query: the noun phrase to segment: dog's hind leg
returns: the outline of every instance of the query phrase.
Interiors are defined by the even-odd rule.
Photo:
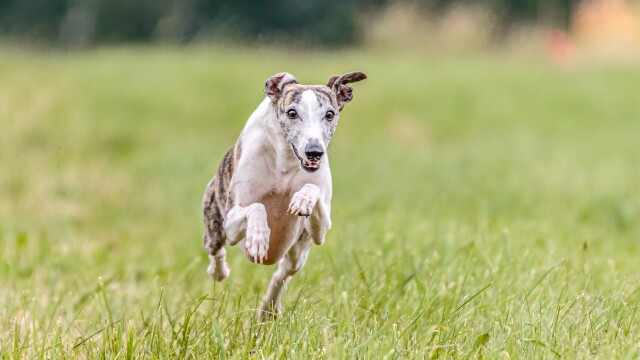
[[[217,177],[214,177],[206,188],[202,206],[204,225],[203,245],[209,256],[210,262],[207,272],[215,281],[223,281],[230,273],[230,268],[226,261],[226,250],[224,249],[225,239],[225,235],[223,225],[223,217],[216,200],[215,190],[217,187]]]
[[[299,239],[279,262],[279,266],[272,278],[264,300],[258,312],[258,318],[261,322],[267,318],[275,317],[280,313],[281,309],[280,301],[282,296],[283,291],[294,275],[302,269],[307,260],[312,243],[311,236],[304,230]]]

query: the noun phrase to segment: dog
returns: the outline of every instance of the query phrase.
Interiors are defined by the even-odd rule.
[[[215,281],[221,281],[231,274],[226,259],[225,244],[229,246],[237,245],[251,262],[268,265],[278,263],[278,268],[271,280],[267,293],[258,311],[260,321],[266,316],[275,316],[281,312],[280,300],[284,287],[305,264],[312,244],[322,245],[331,226],[330,216],[332,192],[332,181],[326,151],[338,124],[339,114],[347,103],[353,99],[352,88],[346,85],[368,78],[361,72],[352,72],[339,76],[332,76],[326,85],[301,85],[293,75],[286,73],[275,74],[266,81],[264,92],[267,96],[249,118],[236,143],[226,154],[216,173],[206,188],[202,206],[204,225],[204,247],[210,258],[208,273]]]

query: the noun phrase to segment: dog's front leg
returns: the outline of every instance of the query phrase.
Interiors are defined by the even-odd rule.
[[[327,231],[331,228],[331,224],[329,207],[321,198],[317,203],[315,209],[309,217],[305,222],[305,227],[311,236],[313,242],[317,245],[323,245]]]
[[[308,217],[305,221],[305,228],[316,245],[323,245],[326,233],[331,228],[330,211],[330,206],[327,201],[321,197],[321,192],[319,186],[312,184],[305,184],[301,189],[293,195],[289,208],[289,212],[295,215]]]
[[[230,209],[226,216],[224,223],[224,228],[227,235],[226,243],[231,246],[235,245],[243,239],[245,239],[245,247],[247,255],[255,262],[262,263],[266,257],[269,245],[270,230],[268,226],[266,209],[262,203],[254,203],[245,207],[237,205]]]

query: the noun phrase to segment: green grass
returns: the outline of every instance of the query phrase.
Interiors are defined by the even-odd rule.
[[[5,51],[0,59],[0,358],[271,358],[522,358],[637,358],[640,354],[640,278],[638,263],[640,251],[640,67],[587,64],[556,68],[540,60],[497,55],[445,56],[349,52],[326,54],[256,49],[111,49],[69,54]],[[201,244],[200,202],[205,185],[263,95],[262,87],[267,76],[285,70],[293,73],[304,83],[323,83],[333,74],[354,70],[366,71],[370,79],[354,85],[355,100],[344,110],[330,153],[334,180],[333,226],[323,247],[314,247],[306,267],[296,276],[285,296],[281,318],[259,325],[253,316],[275,267],[253,266],[234,248],[228,249],[232,273],[226,282],[215,284],[206,276],[207,259]]]

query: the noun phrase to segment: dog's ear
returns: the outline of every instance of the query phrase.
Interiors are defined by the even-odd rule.
[[[282,95],[282,91],[285,85],[292,83],[297,84],[298,82],[296,78],[291,74],[285,72],[281,72],[276,74],[272,76],[266,81],[264,89],[264,93],[268,95],[271,99],[275,101]]]
[[[339,110],[341,111],[345,105],[347,103],[353,99],[352,88],[346,85],[346,84],[360,81],[366,79],[367,77],[364,73],[360,72],[351,72],[343,75],[335,75],[330,78],[327,85],[335,94],[338,102]]]

